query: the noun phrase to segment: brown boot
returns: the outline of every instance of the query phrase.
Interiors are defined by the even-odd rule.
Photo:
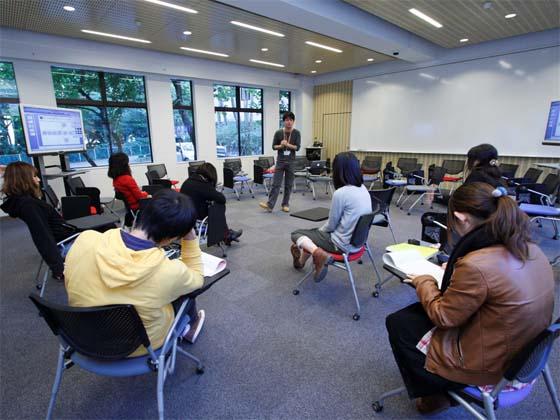
[[[304,267],[307,260],[309,258],[311,254],[310,254],[304,250],[301,250],[296,244],[292,244],[290,248],[291,253],[293,258],[293,264],[294,268],[299,269],[303,268]]]
[[[318,248],[312,253],[313,262],[315,269],[314,281],[318,282],[322,281],[325,277],[327,273],[328,269],[328,264],[332,262],[332,257],[324,250],[322,248]]]
[[[446,395],[442,394],[435,394],[425,397],[421,397],[416,400],[416,408],[418,412],[424,415],[432,415],[444,411],[450,407],[450,403],[449,399]]]

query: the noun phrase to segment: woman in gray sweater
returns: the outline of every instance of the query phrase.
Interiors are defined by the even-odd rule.
[[[359,162],[355,155],[349,152],[344,152],[335,156],[333,163],[333,183],[336,191],[334,192],[328,221],[321,228],[295,230],[291,236],[292,241],[291,250],[293,258],[293,264],[296,269],[303,268],[308,258],[312,256],[315,272],[314,281],[318,282],[324,279],[331,257],[328,253],[353,252],[359,251],[349,244],[359,217],[372,212],[371,200],[368,190],[364,185]]]

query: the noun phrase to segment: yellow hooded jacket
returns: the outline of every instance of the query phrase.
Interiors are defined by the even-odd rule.
[[[119,304],[130,304],[134,305],[145,327],[152,346],[155,350],[161,346],[174,320],[174,312],[171,302],[180,297],[203,286],[203,268],[198,240],[182,241],[182,254],[180,259],[170,260],[165,256],[163,250],[155,247],[147,250],[135,251],[126,247],[122,239],[120,229],[113,229],[102,233],[91,231],[84,231],[77,239],[66,257],[65,266],[65,280],[70,306],[85,307]],[[145,348],[141,347],[130,356],[135,356],[146,353]]]

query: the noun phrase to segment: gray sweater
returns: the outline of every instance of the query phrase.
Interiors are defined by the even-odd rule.
[[[349,244],[359,217],[372,211],[370,194],[365,186],[358,187],[350,185],[347,185],[338,189],[334,192],[328,221],[320,228],[323,231],[330,233],[331,240],[341,251],[350,252],[356,252],[358,249]]]

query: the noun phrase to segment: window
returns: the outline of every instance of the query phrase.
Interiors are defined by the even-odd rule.
[[[192,86],[190,81],[184,80],[172,80],[170,86],[173,105],[173,115],[175,131],[176,153],[176,157],[178,162],[190,160],[196,160],[196,146],[194,124],[192,98]]]
[[[78,108],[82,110],[83,119],[87,142],[87,152],[69,153],[70,167],[86,167],[107,166],[110,154],[121,151],[129,156],[131,163],[152,162],[152,157],[144,81],[142,76],[68,68],[52,67],[52,74],[56,99],[58,107]]]
[[[31,163],[31,159],[26,155],[26,147],[21,118],[18,105],[19,99],[14,70],[12,63],[6,62],[0,62],[0,164],[5,165],[9,164],[10,162],[23,160]]]
[[[214,95],[217,153],[217,157],[229,157],[255,155],[261,155],[263,151],[263,128],[262,89],[245,87],[222,85],[214,85]]]
[[[280,115],[279,118],[280,124],[280,128],[284,127],[283,126],[283,120],[282,118],[284,113],[287,112],[291,111],[291,93],[290,91],[280,90],[279,95],[279,111]]]

